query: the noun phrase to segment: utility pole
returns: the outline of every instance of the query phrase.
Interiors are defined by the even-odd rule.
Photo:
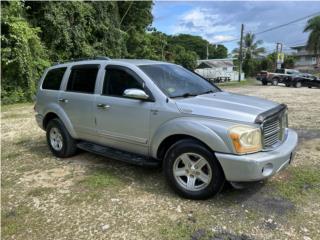
[[[238,80],[240,83],[241,79],[242,65],[243,56],[242,55],[243,39],[244,24],[241,24],[241,29],[240,42],[239,57],[239,73]]]
[[[207,42],[206,51],[206,58],[208,61],[209,55],[209,49],[208,44]]]
[[[282,51],[283,45],[282,43],[277,43],[276,46],[276,69],[280,69],[281,68],[281,64],[283,63]]]

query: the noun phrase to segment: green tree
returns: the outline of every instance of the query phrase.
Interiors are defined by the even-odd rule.
[[[183,46],[177,45],[172,45],[169,50],[169,52],[171,56],[171,61],[176,62],[174,63],[179,64],[186,68],[191,70],[195,68],[197,64],[197,59],[198,57],[196,53],[195,52],[186,50]]]
[[[306,26],[304,30],[304,32],[310,32],[308,39],[307,45],[307,49],[311,51],[316,55],[317,59],[317,67],[320,67],[320,16],[317,16],[313,18],[309,19]]]
[[[227,58],[228,51],[226,47],[222,45],[218,44],[220,45],[214,45],[210,44],[209,47],[209,59],[218,59]]]
[[[195,36],[187,34],[178,34],[180,35],[170,37],[168,40],[169,44],[174,45],[179,45],[183,47],[187,50],[192,51],[196,53],[200,59],[206,59],[207,57],[207,48],[208,46],[209,54],[209,58],[226,58],[227,56],[227,48],[222,45],[213,45],[211,44],[206,40],[199,36]]]
[[[244,36],[243,41],[242,49],[243,53],[242,52],[243,56],[248,57],[255,58],[259,56],[264,53],[265,53],[265,48],[259,46],[263,44],[263,41],[261,40],[256,40],[255,34],[251,33],[248,33]],[[233,54],[236,56],[239,56],[240,49],[238,48],[237,48],[233,50]],[[240,45],[240,41],[238,44]]]
[[[243,70],[246,76],[253,76],[256,72],[256,68],[258,64],[256,60],[255,59],[265,52],[265,48],[258,46],[263,44],[263,40],[255,40],[255,35],[251,33],[248,33],[244,36],[242,48],[243,64]],[[232,51],[234,55],[239,57],[240,48],[237,48]],[[240,41],[239,44],[240,46]]]
[[[38,35],[40,33],[40,29],[31,27],[24,17],[24,8],[22,3],[17,1],[13,1],[11,2],[1,2],[2,11],[1,26],[2,30],[1,41],[1,69],[2,81],[1,88],[2,92],[1,97],[3,103],[21,102],[31,100],[33,95],[35,94],[37,82],[42,74],[44,68],[48,66],[49,64],[45,49],[42,44]]]
[[[152,1],[117,1],[119,11],[120,21],[119,25],[121,30],[126,33],[126,41],[127,55],[124,57],[135,58],[148,58],[155,59],[154,50],[151,45],[151,36],[146,34],[147,27],[152,23],[153,18],[151,12],[152,5]]]
[[[97,55],[104,55],[112,57],[119,57],[126,54],[125,41],[126,33],[120,30],[118,2],[80,2],[76,1],[66,2],[36,2],[26,1],[25,3],[28,7],[28,18],[33,25],[42,29],[41,38],[49,50],[50,58],[54,61],[66,60],[74,58],[91,57]]]

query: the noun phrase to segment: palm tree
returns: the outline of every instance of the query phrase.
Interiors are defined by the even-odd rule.
[[[242,56],[245,58],[249,57],[250,58],[254,58],[259,56],[264,53],[265,53],[265,49],[264,47],[260,47],[258,46],[263,44],[263,42],[264,41],[260,40],[255,41],[255,34],[251,33],[248,33],[244,36],[242,48],[243,49]],[[238,56],[240,51],[239,48],[237,48],[233,50],[233,54],[237,56]],[[238,44],[240,45],[240,41]]]
[[[320,67],[320,16],[317,16],[313,18],[309,20],[308,20],[307,24],[304,30],[304,32],[310,32],[309,37],[307,43],[307,49],[310,51],[314,52],[314,53],[316,56],[316,62],[317,67]]]

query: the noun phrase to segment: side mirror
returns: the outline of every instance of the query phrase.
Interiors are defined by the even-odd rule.
[[[130,88],[132,89],[126,89],[123,94],[123,96],[130,98],[138,99],[143,100],[149,99],[149,95],[146,94],[145,91],[144,91],[140,89]]]

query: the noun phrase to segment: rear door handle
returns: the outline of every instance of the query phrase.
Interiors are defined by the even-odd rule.
[[[57,100],[62,103],[67,103],[69,101],[66,99],[61,98]]]
[[[97,104],[97,108],[102,109],[106,109],[110,108],[110,106],[106,104]]]

